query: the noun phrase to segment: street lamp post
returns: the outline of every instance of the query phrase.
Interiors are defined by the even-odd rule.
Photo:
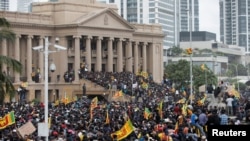
[[[239,83],[238,76],[238,63],[236,66],[236,71],[237,75],[236,76],[238,88],[237,87],[239,93],[240,91]]]
[[[44,66],[45,71],[44,69],[45,76],[44,74],[45,79],[44,84],[44,104],[45,108],[44,109],[45,119],[44,124],[45,122],[45,127],[47,127],[47,129],[44,129],[45,133],[46,131],[45,135],[46,141],[48,141],[49,132],[48,130],[48,57],[49,53],[57,52],[57,51],[61,50],[65,50],[68,48],[57,45],[54,45],[54,47],[58,50],[56,51],[50,51],[48,48],[50,44],[48,40],[48,37],[45,37],[45,44],[44,46],[43,45],[35,47],[33,47],[33,50],[37,50],[43,52],[44,54],[45,68]],[[44,47],[44,51],[43,48],[43,47]]]
[[[193,53],[192,52],[192,9],[190,6],[190,9],[186,9],[185,11],[189,12],[189,28],[190,36],[189,34],[190,38],[189,45],[190,47],[189,48],[191,49],[191,53],[189,54],[190,56],[190,98],[191,96],[190,101],[191,105],[193,101],[192,99],[193,95],[193,83],[192,76],[193,78],[192,72],[192,68],[193,64],[192,57]]]
[[[237,89],[239,93],[240,91],[239,90],[239,86],[238,73],[238,65],[239,64],[235,65],[236,70],[236,74],[237,84]]]
[[[190,56],[190,94],[191,98],[190,101],[192,105],[193,99],[192,101],[193,93],[193,80],[192,76],[193,78],[192,71],[193,62],[192,57],[193,53],[191,53]],[[190,38],[189,45],[192,50],[192,9],[188,9],[190,10],[186,10],[189,11],[189,20],[190,20],[189,24],[190,34]]]
[[[237,91],[240,92],[239,90],[239,86],[238,75],[238,64],[234,65],[236,64],[229,64],[235,67],[236,72],[237,86]]]

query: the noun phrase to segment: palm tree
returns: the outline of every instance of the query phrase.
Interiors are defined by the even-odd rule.
[[[9,68],[13,69],[13,71],[18,72],[20,73],[21,71],[22,66],[20,62],[7,56],[0,55],[0,93],[0,104],[3,104],[5,97],[7,94],[11,98],[15,95],[16,91],[14,86],[8,74],[2,71],[3,70],[3,66],[5,65]],[[15,34],[10,28],[10,23],[4,18],[0,18],[0,42],[4,41],[2,40],[4,39],[8,40],[6,41],[14,42],[15,38]]]

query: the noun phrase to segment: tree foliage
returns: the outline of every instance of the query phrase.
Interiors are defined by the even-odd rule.
[[[229,77],[238,76],[236,75],[240,76],[244,76],[248,75],[248,70],[247,66],[245,67],[244,65],[240,64],[229,64],[228,66],[228,70],[226,70],[230,73]],[[237,69],[238,72],[236,72],[236,67]]]
[[[181,47],[174,46],[173,47],[168,49],[168,56],[180,56],[182,54],[183,50],[184,49],[179,48]]]
[[[206,85],[210,84],[215,85],[217,85],[217,78],[215,74],[205,65],[204,64],[205,68],[203,71],[200,66],[195,65],[194,67],[193,65],[193,76],[194,84],[194,88],[197,89],[201,86],[205,84]]]
[[[176,84],[176,88],[181,88],[182,86],[187,87],[190,85],[190,62],[189,62],[185,60],[180,60],[176,63],[172,63],[167,65],[165,69],[165,73],[168,79],[172,80],[172,82]],[[205,65],[205,70],[202,70],[200,66],[196,65],[193,65],[192,69],[193,77],[193,86],[196,90],[201,86],[205,84],[211,84],[216,85],[217,83],[217,78],[211,70]]]

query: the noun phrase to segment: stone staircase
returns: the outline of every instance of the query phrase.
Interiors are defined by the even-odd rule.
[[[85,79],[81,79],[80,82],[81,86],[85,83],[87,89],[92,90],[92,89],[99,90],[104,90],[105,88],[89,80]]]
[[[80,90],[75,90],[75,94],[82,94],[82,87],[84,83],[86,87],[86,94],[89,95],[100,95],[109,94],[108,90],[101,86],[89,80],[85,79],[81,79],[80,82]]]

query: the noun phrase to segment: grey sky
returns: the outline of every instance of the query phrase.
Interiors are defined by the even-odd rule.
[[[206,31],[214,33],[216,33],[217,39],[218,42],[219,40],[219,35],[220,37],[219,30],[220,25],[219,20],[219,0],[199,0],[199,2],[200,8],[199,6],[200,12],[200,31]]]

